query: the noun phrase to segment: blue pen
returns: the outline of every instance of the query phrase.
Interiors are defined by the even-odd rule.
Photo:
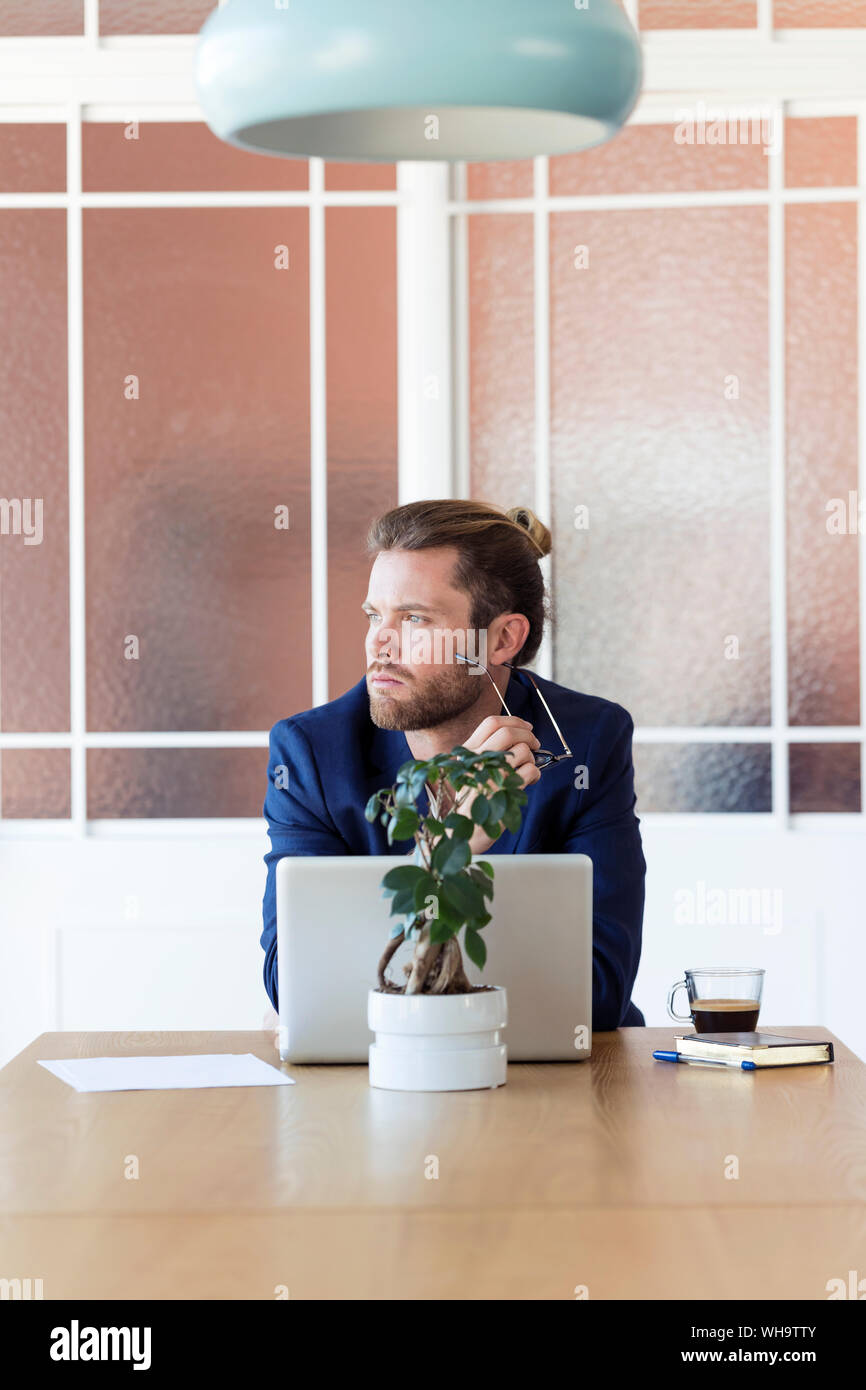
[[[658,1050],[653,1052],[653,1057],[658,1060],[703,1065],[717,1065],[751,1071],[757,1069],[755,1063],[747,1060],[731,1059],[691,1058],[678,1052]]]

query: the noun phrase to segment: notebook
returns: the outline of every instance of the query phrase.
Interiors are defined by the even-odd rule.
[[[828,1063],[834,1060],[833,1044],[829,1041],[818,1041],[758,1031],[675,1035],[676,1051],[688,1057],[725,1059],[734,1056],[750,1060],[758,1067],[797,1065],[812,1063]]]

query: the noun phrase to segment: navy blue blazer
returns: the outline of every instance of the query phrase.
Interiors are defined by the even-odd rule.
[[[646,1024],[630,998],[640,959],[646,868],[635,805],[632,756],[633,720],[621,705],[536,678],[575,756],[549,767],[528,791],[519,833],[505,831],[485,854],[574,852],[588,855],[593,863],[593,1028],[599,1030]],[[372,793],[394,783],[399,766],[413,757],[403,732],[379,729],[371,720],[365,678],[338,699],[276,723],[271,730],[267,790],[263,807],[272,849],[265,856],[267,875],[263,904],[264,985],[274,1007],[278,1009],[275,865],[284,855],[408,855],[407,843],[388,845],[384,826],[366,821],[363,810]],[[544,748],[562,747],[526,675],[512,670],[505,696],[512,714],[530,721]],[[575,790],[577,766],[586,766],[585,788]],[[426,793],[418,802],[426,811]]]

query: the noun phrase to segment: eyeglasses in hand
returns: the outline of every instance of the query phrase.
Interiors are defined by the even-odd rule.
[[[543,769],[555,763],[570,759],[573,755],[540,689],[531,672],[525,668],[518,668],[508,661],[501,664],[510,669],[523,671],[529,678],[563,746],[563,752],[557,754],[542,748],[535,750],[533,755],[535,764],[539,769]],[[488,668],[482,663],[460,653],[454,652],[455,658],[484,670],[497,692],[499,698],[507,714],[512,717],[506,702]]]

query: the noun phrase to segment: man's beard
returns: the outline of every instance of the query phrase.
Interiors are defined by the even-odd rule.
[[[431,729],[463,715],[475,704],[482,690],[477,680],[461,664],[443,668],[438,675],[425,680],[423,689],[406,698],[395,699],[378,694],[368,686],[371,720],[381,729],[411,731]],[[387,667],[379,668],[370,674],[387,673]]]

